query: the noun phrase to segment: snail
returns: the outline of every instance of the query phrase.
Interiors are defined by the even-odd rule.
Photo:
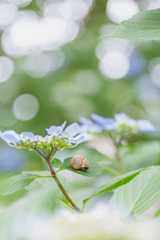
[[[71,162],[70,162],[73,169],[77,170],[88,171],[89,169],[88,162],[86,158],[84,156],[80,155],[78,155],[74,156],[71,160]]]

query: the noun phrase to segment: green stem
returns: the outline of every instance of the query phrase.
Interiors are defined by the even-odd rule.
[[[42,158],[43,157],[47,162],[47,157],[38,149],[36,148],[32,148],[35,150],[39,153],[39,156],[40,154]]]
[[[56,175],[56,173],[50,163],[51,159],[55,153],[56,153],[57,149],[53,150],[55,149],[52,148],[49,155],[47,156],[44,155],[39,149],[35,148],[34,150],[35,150],[46,160],[52,176],[58,186],[64,195],[71,205],[77,212],[82,213],[82,210],[78,207],[76,205],[69,196],[64,188],[60,182]],[[54,150],[54,152],[52,151]]]
[[[121,161],[121,160],[118,149],[116,147],[116,152],[115,153],[118,165],[121,173],[125,173],[125,170]]]
[[[111,138],[109,142],[111,143],[115,150],[115,154],[116,158],[119,168],[119,169],[121,173],[125,173],[125,170],[122,163],[119,152],[117,147],[120,143],[120,141],[117,145],[116,140],[115,142],[112,138],[112,136],[109,137]]]
[[[77,212],[82,213],[82,210],[78,207],[76,205],[69,196],[64,188],[60,182],[56,175],[56,173],[50,163],[50,159],[48,159],[47,162],[52,176],[58,186],[66,198],[72,206]]]

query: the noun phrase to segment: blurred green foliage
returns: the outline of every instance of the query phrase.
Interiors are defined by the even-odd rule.
[[[78,122],[80,115],[89,118],[91,113],[95,113],[107,117],[113,117],[114,113],[122,111],[136,119],[147,118],[158,126],[159,122],[159,114],[152,115],[146,111],[142,103],[140,93],[137,89],[137,83],[142,74],[148,74],[148,69],[149,61],[159,56],[159,42],[155,42],[135,43],[135,52],[145,60],[144,66],[139,73],[126,75],[123,79],[113,80],[103,76],[99,68],[99,61],[95,53],[97,46],[101,40],[97,40],[100,35],[100,30],[104,24],[113,23],[106,15],[106,1],[102,0],[95,0],[94,6],[84,21],[85,27],[83,27],[76,39],[69,43],[63,46],[62,51],[65,56],[65,62],[61,68],[41,78],[33,78],[25,73],[23,64],[24,64],[26,57],[22,57],[12,58],[15,64],[15,72],[8,81],[0,83],[0,120],[6,115],[7,109],[11,109],[16,98],[23,94],[30,94],[36,97],[39,103],[39,110],[36,116],[30,120],[26,121],[17,120],[12,126],[6,127],[1,125],[0,130],[14,129],[18,133],[25,131],[31,131],[37,134],[44,136],[46,133],[45,129],[53,125],[60,125],[65,119],[69,125],[74,121]],[[27,159],[21,169],[14,169],[12,172],[16,173],[23,169],[25,171],[46,169],[46,166],[43,165],[39,156],[34,152],[23,150],[24,156],[27,155]],[[84,152],[86,157],[93,158],[94,161],[102,161],[109,158],[91,149],[87,149],[87,145],[83,144],[75,149],[69,151],[65,151],[61,156],[62,160],[69,155],[80,154]],[[136,159],[139,167],[144,167],[151,160],[151,164],[159,164],[159,153],[157,150],[147,162],[141,164],[138,156],[132,157],[128,156],[124,158],[125,169],[132,170],[138,167],[132,162]],[[143,135],[130,138],[129,142],[134,144],[134,142],[159,138],[158,134]],[[36,12],[41,16],[42,12],[37,6],[36,2],[32,1],[28,6],[22,9],[32,10]],[[15,199],[15,193],[6,198],[0,198],[0,202],[9,202]],[[1,176],[4,178],[11,174],[7,172]],[[1,56],[6,54],[1,47]],[[130,151],[130,145],[126,151]],[[6,144],[1,141],[0,144]],[[19,192],[17,198],[21,195]],[[143,160],[146,161],[145,155]]]

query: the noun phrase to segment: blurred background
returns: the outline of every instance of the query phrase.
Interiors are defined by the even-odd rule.
[[[123,112],[135,119],[148,119],[156,126],[160,128],[160,41],[144,42],[135,42],[111,38],[98,38],[113,32],[121,21],[128,19],[140,11],[160,8],[160,0],[51,0],[0,0],[0,32],[1,36],[0,51],[0,131],[12,129],[19,133],[27,130],[43,136],[47,135],[45,129],[53,125],[61,125],[65,119],[68,125],[75,121],[79,123],[79,116],[90,118],[91,112],[107,117],[113,117],[115,113]],[[0,140],[0,180],[23,170],[43,170],[45,167],[36,153],[25,150],[18,151]],[[99,161],[105,159],[105,156],[84,144],[75,149],[63,151],[57,155],[60,159],[77,154],[81,154]],[[158,142],[151,142],[152,164],[158,164],[160,153]],[[22,191],[7,197],[0,197],[0,203],[6,205],[27,193]],[[155,134],[136,136],[130,140],[131,143],[137,141],[155,139],[159,136]],[[140,153],[146,153],[149,159],[148,145],[144,145]],[[70,173],[66,176],[76,184],[74,176]],[[102,175],[101,180],[97,180],[95,186],[102,185],[103,179]],[[142,159],[141,167],[146,164],[146,154]],[[135,161],[132,166],[128,164],[128,170],[134,169]],[[85,179],[80,184],[85,187]],[[89,185],[91,180],[87,180]]]

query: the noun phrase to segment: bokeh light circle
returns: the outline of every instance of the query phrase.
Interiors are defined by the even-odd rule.
[[[100,69],[103,74],[107,77],[111,79],[119,79],[123,77],[128,73],[130,65],[129,60],[126,55],[120,52],[111,52],[106,54],[105,54],[101,60],[100,65]]]
[[[28,75],[34,78],[40,78],[44,77],[47,73],[55,71],[59,69],[63,64],[65,60],[65,56],[61,50],[57,50],[57,51],[41,53],[33,55],[27,56],[24,65],[24,69],[27,75]]]
[[[28,94],[23,94],[16,98],[13,105],[13,109],[15,117],[20,120],[25,121],[29,120],[35,117],[38,112],[39,108],[39,103],[37,99],[37,98],[32,95]]]
[[[12,108],[13,106],[12,107],[13,103],[10,101],[6,101],[8,102],[5,102],[1,104],[0,105],[0,125],[6,127],[7,127],[11,126],[15,124],[17,120],[14,115],[13,112]]]
[[[44,16],[50,16],[59,15],[64,18],[66,19],[75,20],[79,20],[85,18],[88,13],[89,9],[89,5],[86,1],[80,0],[67,0],[63,2],[55,2],[46,6],[44,14],[46,15]]]
[[[76,85],[77,93],[79,92],[81,94],[94,94],[100,91],[101,85],[101,83],[98,75],[94,70],[90,69],[83,69],[74,72],[71,78]]]
[[[0,6],[0,27],[3,28],[11,23],[12,23],[12,22],[16,16],[17,12],[17,7],[15,5],[8,3],[1,3]]]
[[[133,52],[134,50],[134,46],[132,42],[127,40],[122,39],[110,38],[105,38],[100,41],[99,42],[96,48],[96,53],[97,57],[101,60],[104,56],[106,54],[110,52],[118,52],[123,53],[128,56],[130,56]]]
[[[8,0],[8,2],[12,3],[17,6],[20,7],[24,7],[30,4],[32,0]]]
[[[40,78],[44,76],[50,71],[51,65],[49,58],[44,54],[40,53],[42,54],[39,54],[32,56],[27,57],[26,59],[24,68],[26,73],[30,76],[34,78]]]
[[[4,51],[9,55],[13,56],[30,55],[39,53],[45,51],[58,50],[62,46],[77,37],[79,30],[79,25],[77,22],[57,17],[44,17],[39,19],[35,16],[31,16],[29,15],[24,17],[19,17],[8,29],[3,32],[2,37],[2,46]]]
[[[117,23],[121,23],[119,22],[126,20],[130,18],[134,15],[139,12],[138,6],[136,2],[132,0],[109,0],[107,3],[107,14],[109,18],[113,21]]]
[[[9,58],[5,56],[1,56],[3,57],[0,57],[0,82],[3,82],[9,79],[13,73],[14,69],[14,65],[13,61]]]
[[[151,73],[151,78],[153,82],[156,86],[160,87],[160,64],[157,64],[153,69]]]
[[[147,10],[151,10],[155,9],[160,8],[160,2],[158,1],[152,1],[151,3],[150,1],[149,7],[148,5]]]

